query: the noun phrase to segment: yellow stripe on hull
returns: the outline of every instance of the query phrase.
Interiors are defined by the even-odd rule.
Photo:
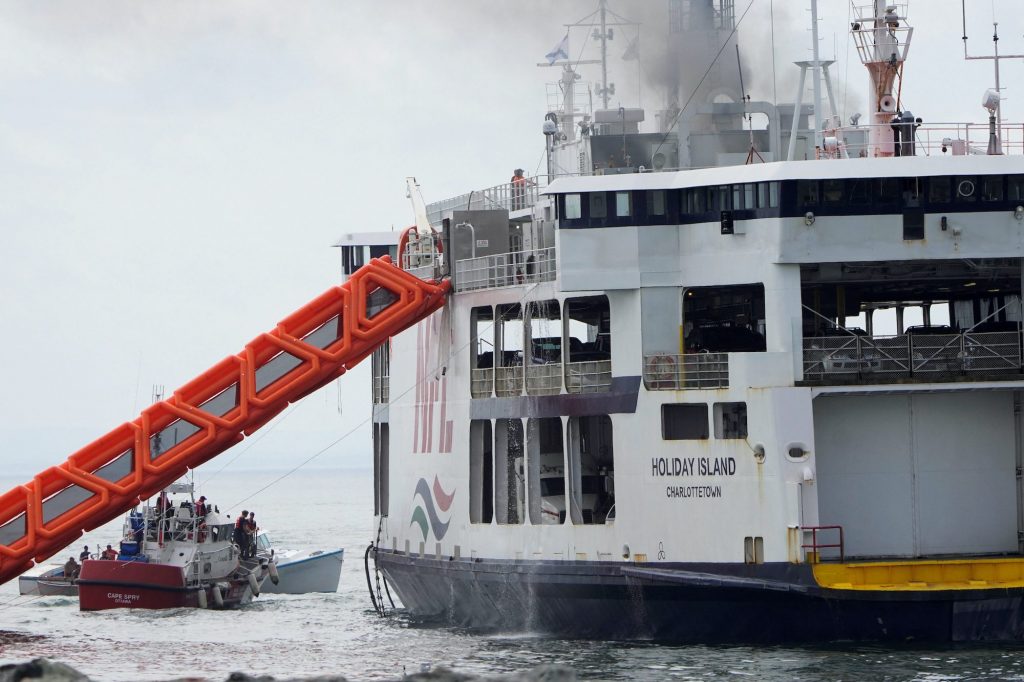
[[[1024,558],[1014,558],[930,560],[813,564],[813,573],[818,585],[824,588],[841,590],[904,592],[1024,588]]]

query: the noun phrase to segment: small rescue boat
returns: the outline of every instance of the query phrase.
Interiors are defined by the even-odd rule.
[[[155,505],[146,504],[129,512],[126,518],[119,554],[115,560],[85,560],[78,579],[80,607],[83,611],[122,608],[162,609],[184,607],[213,608],[233,608],[247,603],[258,596],[267,577],[276,576],[275,557],[246,557],[232,541],[233,522],[215,509],[197,515],[192,483],[176,483],[160,494]]]

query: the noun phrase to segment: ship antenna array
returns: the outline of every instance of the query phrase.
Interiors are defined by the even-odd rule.
[[[962,6],[962,38],[964,46],[964,60],[992,60],[994,64],[995,88],[998,99],[995,106],[996,126],[998,133],[997,140],[1002,138],[1002,92],[1000,80],[1000,59],[1024,59],[1024,54],[999,55],[999,47],[998,22],[993,18],[993,55],[973,56],[969,54],[967,44],[968,38],[966,28],[966,0],[961,0]]]

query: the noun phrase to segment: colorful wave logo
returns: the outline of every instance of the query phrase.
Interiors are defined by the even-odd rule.
[[[414,500],[418,495],[422,500],[422,504],[417,504],[413,512],[410,525],[417,525],[420,529],[425,542],[428,534],[428,525],[436,540],[441,541],[448,530],[450,519],[442,523],[435,508],[435,500],[438,509],[442,512],[449,512],[455,493],[454,489],[450,494],[443,490],[436,475],[431,489],[424,478],[419,479],[414,494]]]

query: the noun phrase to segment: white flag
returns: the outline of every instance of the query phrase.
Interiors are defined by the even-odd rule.
[[[559,59],[569,60],[568,49],[568,43],[569,35],[567,33],[554,49],[545,55],[546,58],[550,64],[553,64]]]

